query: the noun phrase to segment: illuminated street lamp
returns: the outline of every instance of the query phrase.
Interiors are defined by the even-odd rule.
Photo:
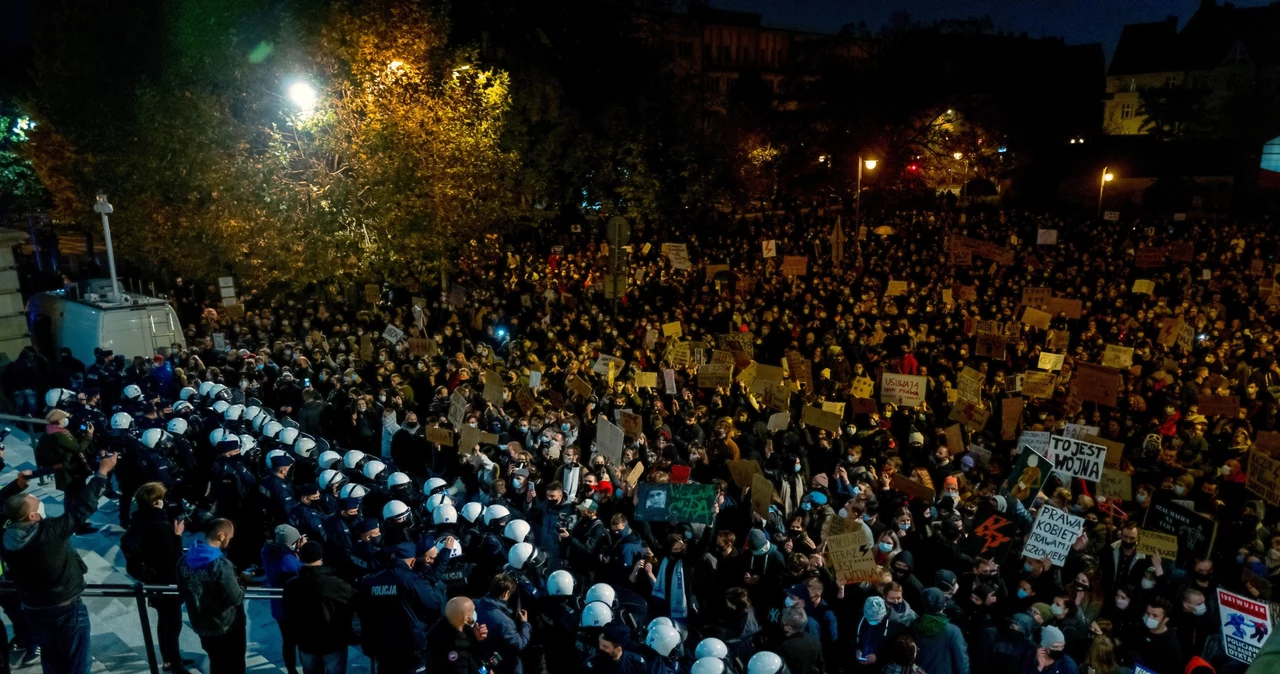
[[[1097,211],[1099,216],[1102,216],[1103,201],[1103,197],[1106,184],[1114,179],[1114,174],[1108,171],[1108,167],[1104,167],[1101,175]]]
[[[315,89],[309,83],[300,81],[293,84],[288,88],[287,92],[289,100],[297,107],[302,116],[309,116],[314,110],[318,99],[318,95]]]
[[[856,226],[861,226],[860,211],[861,181],[864,167],[869,171],[875,169],[878,163],[877,159],[865,159],[859,154],[858,159],[857,184],[855,200],[855,214]]]

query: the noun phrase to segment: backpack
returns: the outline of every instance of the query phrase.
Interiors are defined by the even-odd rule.
[[[35,450],[35,461],[38,467],[44,468],[53,466],[60,463],[60,450],[57,437],[52,434],[46,434],[40,437]]]
[[[146,584],[152,582],[155,576],[154,570],[145,563],[142,548],[142,527],[135,526],[129,528],[121,538],[120,549],[126,560],[126,573],[136,581]]]

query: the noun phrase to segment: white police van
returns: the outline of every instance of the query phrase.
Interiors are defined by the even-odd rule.
[[[168,350],[173,344],[186,345],[180,321],[171,306],[163,299],[137,294],[122,292],[115,298],[111,298],[111,283],[109,279],[96,279],[89,282],[83,294],[75,288],[37,294],[28,303],[27,314],[32,342],[40,352],[52,357],[63,347],[69,348],[74,356],[87,365],[93,363],[95,348],[109,349],[129,359],[138,356],[149,358],[157,353],[157,349]]]

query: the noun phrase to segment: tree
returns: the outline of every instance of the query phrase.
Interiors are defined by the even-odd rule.
[[[1208,92],[1203,89],[1184,87],[1152,87],[1139,92],[1140,102],[1137,114],[1145,117],[1140,130],[1158,138],[1166,139],[1196,137],[1211,133],[1212,123],[1208,102]]]
[[[171,12],[144,6],[120,28],[132,38],[104,86],[68,68],[118,46],[93,39],[115,20],[101,3],[86,10],[67,2],[51,10],[44,26],[59,37],[39,46],[34,111],[41,123],[29,144],[34,165],[54,197],[56,223],[84,222],[94,188],[106,188],[118,208],[112,224],[122,255],[194,276],[239,275],[247,285],[285,284],[297,286],[328,280],[382,277],[405,282],[433,273],[459,244],[503,223],[509,216],[506,182],[519,158],[499,147],[509,103],[507,75],[474,64],[471,55],[448,48],[445,21],[415,2],[396,0],[356,3],[334,0],[319,13],[313,3],[183,1]],[[300,82],[317,89],[315,110],[299,110],[284,92]],[[75,104],[87,93],[97,96],[86,105]]]

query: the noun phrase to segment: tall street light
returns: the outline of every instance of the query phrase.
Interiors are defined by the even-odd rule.
[[[878,163],[877,159],[865,159],[859,154],[858,160],[857,183],[855,201],[855,212],[856,226],[861,227],[860,207],[861,185],[862,176],[864,165],[867,171],[875,169]]]
[[[109,298],[109,302],[118,302],[120,296],[113,251],[108,215],[114,212],[105,192],[99,192],[96,196],[96,202],[93,210],[101,215],[104,235],[104,239],[108,260],[112,288],[112,292]]]
[[[1103,197],[1106,184],[1114,179],[1114,176],[1105,165],[1101,175],[1097,209],[1098,216],[1102,216],[1103,202]]]
[[[288,97],[293,104],[298,108],[300,114],[304,119],[313,112],[318,100],[318,95],[315,89],[311,85],[304,81],[298,81],[290,86],[287,91]]]

